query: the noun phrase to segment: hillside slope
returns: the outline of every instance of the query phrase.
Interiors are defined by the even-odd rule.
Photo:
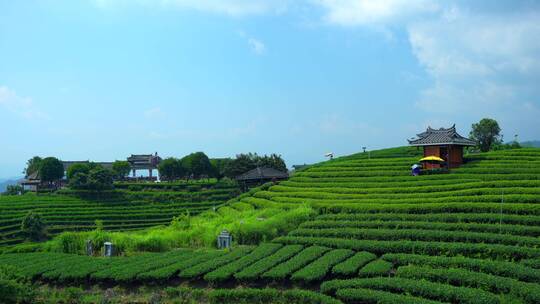
[[[411,176],[408,168],[419,158],[416,149],[385,149],[368,155],[362,153],[319,164],[297,173],[289,180],[241,199],[224,208],[239,211],[248,207],[263,209],[268,206],[290,209],[307,204],[316,208],[318,215],[287,234],[253,248],[240,247],[228,253],[212,250],[206,252],[212,256],[195,255],[180,261],[171,259],[159,264],[157,256],[166,260],[168,253],[156,255],[150,265],[133,260],[137,257],[113,259],[119,267],[110,269],[111,265],[95,258],[75,256],[54,256],[49,264],[41,262],[51,253],[39,253],[27,260],[20,254],[0,256],[0,262],[21,267],[30,277],[56,281],[55,268],[64,267],[63,276],[83,260],[86,266],[76,274],[77,280],[110,281],[168,282],[176,277],[186,281],[208,282],[216,286],[229,287],[237,285],[260,287],[268,285],[286,287],[294,286],[314,290],[348,303],[540,303],[540,149],[520,149],[469,155],[467,164],[446,174]],[[126,274],[124,265],[133,265]]]
[[[154,184],[128,183],[116,183],[116,191],[109,191],[105,193],[92,193],[81,191],[62,190],[57,194],[39,194],[29,193],[19,196],[0,196],[0,246],[20,243],[25,240],[20,228],[23,217],[30,211],[41,214],[48,225],[47,229],[50,236],[69,231],[84,231],[96,229],[95,220],[103,221],[103,228],[108,231],[125,231],[169,224],[173,218],[186,212],[195,215],[221,205],[229,199],[239,194],[239,187],[235,184],[197,181],[188,183],[183,182]]]

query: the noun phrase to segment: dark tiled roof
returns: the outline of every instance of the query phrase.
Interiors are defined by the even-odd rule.
[[[417,134],[418,138],[413,140],[409,140],[409,144],[413,146],[420,146],[435,145],[448,144],[466,146],[475,146],[476,142],[470,139],[464,137],[458,134],[454,125],[447,129],[443,128],[437,129],[433,129],[430,127],[424,132]]]
[[[157,154],[150,154],[132,155],[126,159],[134,169],[144,168],[157,167],[157,166],[161,161],[162,159]]]
[[[281,179],[288,178],[288,173],[277,170],[273,168],[265,167],[259,168],[261,167],[258,167],[245,173],[235,178],[238,180],[243,181],[248,180],[271,179]]]

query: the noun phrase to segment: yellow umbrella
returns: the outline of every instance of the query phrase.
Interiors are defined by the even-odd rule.
[[[420,162],[427,161],[436,161],[443,162],[445,161],[441,158],[436,156],[429,156],[425,157],[419,160]]]

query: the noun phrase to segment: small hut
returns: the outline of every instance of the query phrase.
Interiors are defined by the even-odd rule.
[[[432,169],[444,167],[451,168],[459,167],[463,162],[463,151],[465,147],[472,146],[476,146],[476,142],[468,138],[466,138],[458,134],[454,124],[452,127],[445,129],[446,128],[435,129],[428,127],[426,131],[417,135],[418,138],[409,140],[409,145],[414,146],[423,147],[424,151],[424,157],[429,157],[431,156],[438,157],[444,160],[444,163],[430,162],[424,162],[424,168],[428,169]]]
[[[23,188],[24,190],[29,191],[37,192],[38,191],[41,184],[41,180],[39,176],[39,173],[36,171],[27,176],[24,180],[20,181],[19,183]]]
[[[242,187],[243,191],[247,190],[251,187],[256,186],[272,181],[278,181],[287,179],[289,176],[287,172],[283,172],[269,167],[258,167],[236,177],[236,179]]]

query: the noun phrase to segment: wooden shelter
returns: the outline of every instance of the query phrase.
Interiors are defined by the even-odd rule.
[[[37,192],[39,189],[40,184],[41,186],[41,180],[37,171],[36,171],[27,176],[25,179],[20,181],[19,183],[23,188],[24,190],[29,191]]]
[[[283,172],[269,167],[258,167],[236,177],[236,179],[245,191],[251,187],[263,184],[264,183],[272,181],[277,181],[287,179],[289,176],[287,172]]]
[[[476,146],[476,142],[468,138],[466,138],[458,134],[454,125],[447,129],[443,128],[435,129],[428,127],[426,131],[417,135],[418,138],[409,140],[409,145],[414,146],[423,147],[424,151],[424,157],[433,156],[442,158],[445,162],[443,163],[424,162],[424,168],[427,169],[439,168],[443,167],[452,168],[459,167],[463,162],[463,151],[465,147],[472,146]]]

